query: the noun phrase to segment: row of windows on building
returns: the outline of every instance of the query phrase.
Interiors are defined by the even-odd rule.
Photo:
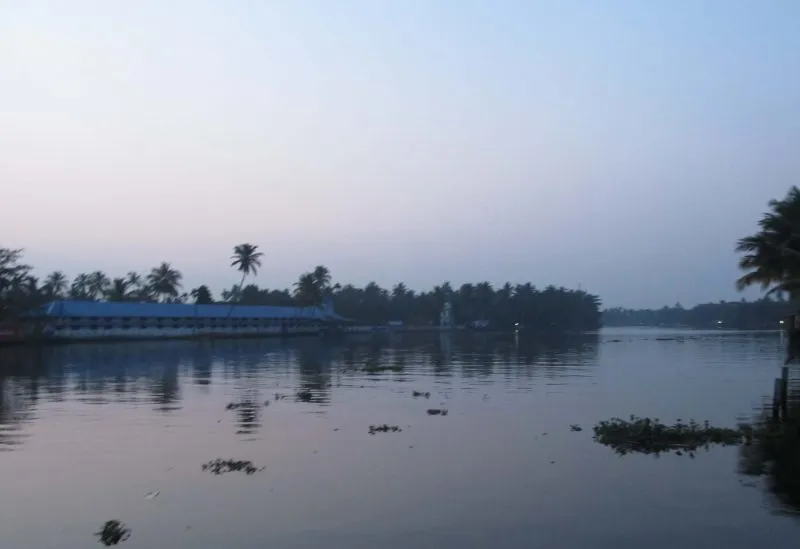
[[[65,317],[57,320],[54,326],[56,330],[73,329],[152,329],[188,329],[251,328],[286,328],[319,326],[323,323],[316,319],[269,319],[255,318],[251,319],[233,318],[199,318],[195,317],[181,318],[125,317]]]

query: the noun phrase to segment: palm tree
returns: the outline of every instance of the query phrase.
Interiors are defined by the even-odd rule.
[[[261,260],[263,253],[257,251],[258,246],[247,243],[235,246],[234,253],[231,257],[232,261],[231,266],[236,267],[238,271],[242,273],[242,277],[238,288],[243,288],[246,277],[250,274],[256,275],[259,267],[261,267]]]
[[[202,285],[190,291],[191,297],[195,299],[195,304],[213,304],[213,298],[209,289],[206,285]]]
[[[322,296],[319,291],[318,285],[313,273],[305,273],[300,276],[298,280],[294,285],[294,297],[300,304],[308,306],[317,305],[321,302]]]
[[[758,285],[769,293],[786,293],[795,298],[800,292],[800,235],[800,189],[793,185],[783,200],[773,200],[769,202],[770,211],[763,215],[759,223],[760,231],[738,241],[736,251],[743,254],[739,262],[739,267],[747,272],[737,280],[737,287],[740,291],[752,285]]]
[[[69,296],[71,299],[82,300],[87,300],[91,299],[90,292],[90,275],[85,273],[79,273],[73,280],[69,290]]]
[[[114,278],[110,286],[105,295],[107,301],[126,301],[131,298],[130,291],[129,293],[130,283],[126,278]]]
[[[49,299],[62,299],[68,288],[68,280],[65,274],[61,271],[54,271],[47,276],[43,287],[46,294]]]
[[[258,267],[261,267],[261,260],[263,253],[257,251],[258,246],[247,243],[243,243],[234,247],[231,266],[236,267],[237,270],[242,273],[242,277],[236,292],[228,294],[232,302],[238,299],[244,286],[244,281],[249,274],[257,274]],[[229,317],[234,309],[232,304],[227,315]]]
[[[98,270],[89,274],[88,285],[88,292],[91,299],[95,299],[102,298],[107,291],[111,283],[107,275]]]
[[[162,262],[159,266],[152,269],[146,278],[148,285],[157,298],[161,297],[165,303],[168,299],[178,297],[181,286],[182,274],[177,270],[172,268],[171,264],[167,262]]]
[[[326,295],[331,288],[331,277],[330,270],[326,267],[322,265],[319,265],[311,272],[320,295]]]

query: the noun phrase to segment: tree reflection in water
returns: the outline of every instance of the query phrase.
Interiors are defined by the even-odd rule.
[[[264,404],[275,392],[274,377],[293,379],[293,385],[280,388],[293,397],[298,390],[311,392],[310,404],[328,406],[335,387],[363,385],[365,381],[365,370],[370,364],[379,366],[371,379],[401,382],[420,372],[432,373],[440,377],[501,375],[504,379],[522,380],[539,376],[558,377],[577,364],[592,364],[597,355],[597,335],[569,338],[550,338],[545,341],[517,339],[510,335],[472,333],[378,334],[330,339],[253,339],[201,341],[162,341],[68,345],[38,348],[16,347],[0,348],[0,449],[12,450],[24,442],[28,424],[38,420],[37,412],[42,404],[69,401],[98,406],[108,406],[122,403],[150,405],[156,413],[170,414],[180,410],[185,391],[208,396],[215,379],[234,386],[236,429],[242,434],[256,433],[261,426]]]
[[[770,407],[762,410],[755,424],[753,443],[740,449],[740,473],[750,476],[760,476],[764,478],[766,490],[770,493],[772,502],[777,512],[800,516],[800,379],[789,386],[789,414],[787,420],[779,422],[773,421]]]

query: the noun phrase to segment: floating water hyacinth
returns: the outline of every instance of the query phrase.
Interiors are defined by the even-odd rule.
[[[447,409],[428,409],[427,412],[428,415],[438,415],[445,416],[449,413]]]
[[[100,543],[107,546],[115,545],[130,538],[130,529],[125,526],[120,520],[110,520],[106,522],[101,530],[94,534],[99,537]]]
[[[264,469],[264,467],[256,467],[251,461],[243,460],[237,460],[229,459],[225,460],[221,459],[217,459],[202,465],[202,471],[207,471],[215,475],[219,475],[230,472],[243,472],[249,475],[251,475]]]
[[[641,418],[631,415],[629,421],[618,418],[600,422],[594,428],[594,438],[598,443],[611,447],[621,455],[632,453],[655,454],[674,451],[680,455],[686,452],[692,457],[699,448],[707,449],[713,444],[726,446],[739,444],[749,441],[752,430],[745,425],[740,425],[737,429],[712,427],[708,421],[700,424],[692,420],[686,423],[679,420],[673,425],[662,424],[659,419]]]
[[[386,424],[382,425],[370,425],[369,430],[369,434],[373,435],[379,432],[400,432],[403,430],[398,426],[392,426]]]

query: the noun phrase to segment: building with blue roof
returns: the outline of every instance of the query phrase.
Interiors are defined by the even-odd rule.
[[[185,304],[58,300],[46,304],[24,315],[36,323],[45,337],[60,340],[161,338],[231,336],[287,335],[316,334],[335,329],[350,321],[334,312],[330,302],[321,307],[294,307],[256,306],[232,304]]]

